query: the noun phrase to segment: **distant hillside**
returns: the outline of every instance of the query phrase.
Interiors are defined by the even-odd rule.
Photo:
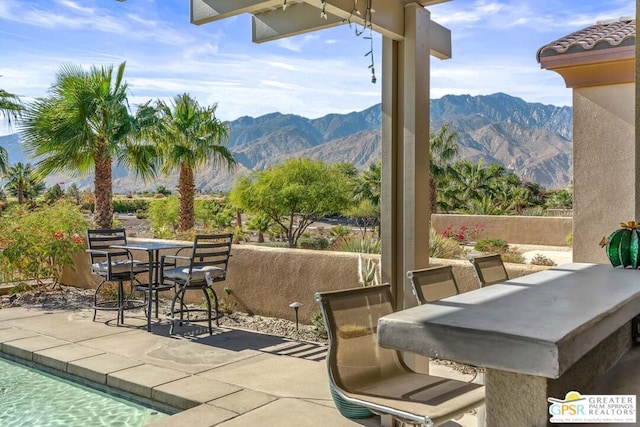
[[[435,132],[443,123],[450,123],[452,129],[458,132],[459,158],[474,161],[482,159],[485,164],[500,163],[526,180],[535,182],[547,188],[565,188],[572,178],[572,108],[532,103],[501,93],[486,96],[449,95],[431,101],[431,127]],[[198,190],[228,190],[238,175],[250,173],[294,157],[307,157],[331,162],[351,161],[361,169],[380,158],[381,105],[379,104],[362,111],[345,114],[330,114],[317,119],[310,119],[291,114],[272,113],[255,118],[245,116],[229,123],[230,133],[229,146],[240,165],[233,175],[206,167],[196,176]],[[114,191],[122,193],[163,185],[176,188],[177,177],[163,178],[146,186],[135,181],[132,175],[118,168],[114,173]],[[0,144],[8,149],[11,162],[24,161],[24,155],[20,152],[17,135],[0,137]],[[80,185],[91,185],[91,180],[83,180]],[[57,176],[51,182],[59,182]]]

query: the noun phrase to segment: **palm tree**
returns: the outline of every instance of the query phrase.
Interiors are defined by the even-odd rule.
[[[6,176],[8,180],[6,187],[10,194],[16,196],[18,200],[18,204],[24,204],[25,195],[29,194],[32,187],[39,187],[39,182],[34,179],[32,166],[29,163],[25,164],[18,162],[7,170]]]
[[[429,166],[430,170],[429,185],[430,183],[430,206],[432,214],[437,212],[437,195],[438,181],[442,179],[446,175],[451,172],[450,163],[457,154],[458,148],[456,141],[459,133],[450,129],[450,124],[446,123],[440,128],[436,134],[430,134],[429,148],[430,160]]]
[[[18,119],[23,109],[23,105],[20,101],[18,96],[8,92],[0,88],[0,114],[7,120],[10,125],[12,119]]]
[[[5,148],[0,146],[0,177],[5,175],[7,173],[9,166],[8,154]]]
[[[11,120],[19,118],[23,108],[18,96],[17,96],[2,89],[0,89],[0,116],[4,117],[8,122],[9,126],[11,126]],[[8,153],[4,147],[0,147],[0,175],[6,174],[9,166]]]
[[[22,122],[23,140],[32,157],[42,159],[36,164],[37,171],[44,176],[54,172],[68,171],[75,175],[85,175],[94,170],[95,212],[94,221],[99,228],[111,228],[113,215],[112,196],[112,167],[114,162],[133,170],[144,179],[155,176],[156,154],[154,146],[134,140],[141,122],[130,114],[127,99],[127,84],[122,80],[125,67],[124,61],[114,74],[113,66],[93,67],[88,71],[74,65],[63,65],[50,89],[50,96],[38,99],[27,106],[23,114],[24,118]]]
[[[248,230],[252,231],[256,231],[258,234],[258,243],[264,243],[264,233],[267,233],[273,225],[273,221],[265,214],[253,216],[247,223]]]
[[[166,174],[179,170],[178,190],[179,196],[179,210],[178,231],[185,231],[191,229],[195,225],[194,210],[195,189],[194,170],[208,163],[214,167],[225,166],[231,171],[236,163],[231,152],[223,144],[228,134],[226,126],[215,116],[217,105],[206,107],[201,106],[187,93],[175,96],[170,106],[162,101],[157,101],[155,112],[157,122],[144,133],[145,137],[160,144],[162,151],[162,171]],[[149,106],[142,106],[141,111],[145,110]]]
[[[481,159],[475,164],[468,161],[462,161],[454,163],[457,184],[462,192],[461,199],[468,201],[475,199],[481,200],[483,196],[491,195],[491,174],[488,168],[484,167]]]

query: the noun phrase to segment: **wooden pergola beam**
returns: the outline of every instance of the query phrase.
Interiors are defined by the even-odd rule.
[[[320,18],[320,11],[323,6],[322,0],[307,0],[301,1],[289,0],[287,11],[282,12],[283,0],[191,0],[191,22],[198,25],[245,13],[254,15],[253,25],[254,41],[261,42],[335,26],[348,21],[363,25],[366,11],[366,0],[356,3],[352,0],[325,0],[324,7],[327,13],[327,19]],[[399,0],[378,0],[373,3],[374,11],[371,15],[371,23],[373,30],[391,39],[401,41],[404,37],[404,9],[407,4],[419,5],[423,7],[445,2],[450,0],[425,0],[421,1]],[[436,49],[436,56],[445,55],[440,50]],[[358,9],[359,13],[354,12],[354,4]],[[316,9],[315,16],[310,6]]]
[[[250,13],[252,14],[271,9],[281,8],[283,4],[283,0],[190,0],[190,19],[192,24],[200,25],[245,13]]]
[[[261,43],[336,26],[346,23],[345,19],[332,13],[327,1],[327,19],[322,17],[318,8],[312,5],[305,3],[291,4],[285,11],[281,8],[255,14],[252,18],[252,42]],[[440,59],[451,59],[451,34],[450,30],[431,20],[429,28],[430,54]],[[376,16],[377,12],[372,15]]]
[[[343,19],[328,12],[326,20],[322,17],[318,8],[305,3],[299,3],[288,6],[286,10],[280,9],[270,10],[266,12],[254,14],[252,17],[252,41],[256,43],[260,43],[288,37],[300,34],[336,26],[344,23]],[[295,16],[294,20],[291,16]]]

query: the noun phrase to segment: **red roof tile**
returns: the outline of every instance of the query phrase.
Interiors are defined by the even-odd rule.
[[[606,21],[600,21],[595,24],[561,38],[546,45],[540,48],[537,53],[537,58],[539,63],[541,57],[555,56],[567,53],[575,53],[593,50],[613,48],[620,46],[629,46],[635,45],[636,31],[636,22],[634,18],[628,17],[623,17],[618,20]]]

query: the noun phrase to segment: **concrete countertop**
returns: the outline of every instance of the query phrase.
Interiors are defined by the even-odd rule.
[[[640,271],[616,268],[609,265],[572,263],[559,266],[540,272],[424,305],[401,311],[381,318],[378,324],[379,345],[478,366],[556,379],[586,353],[640,312]]]

